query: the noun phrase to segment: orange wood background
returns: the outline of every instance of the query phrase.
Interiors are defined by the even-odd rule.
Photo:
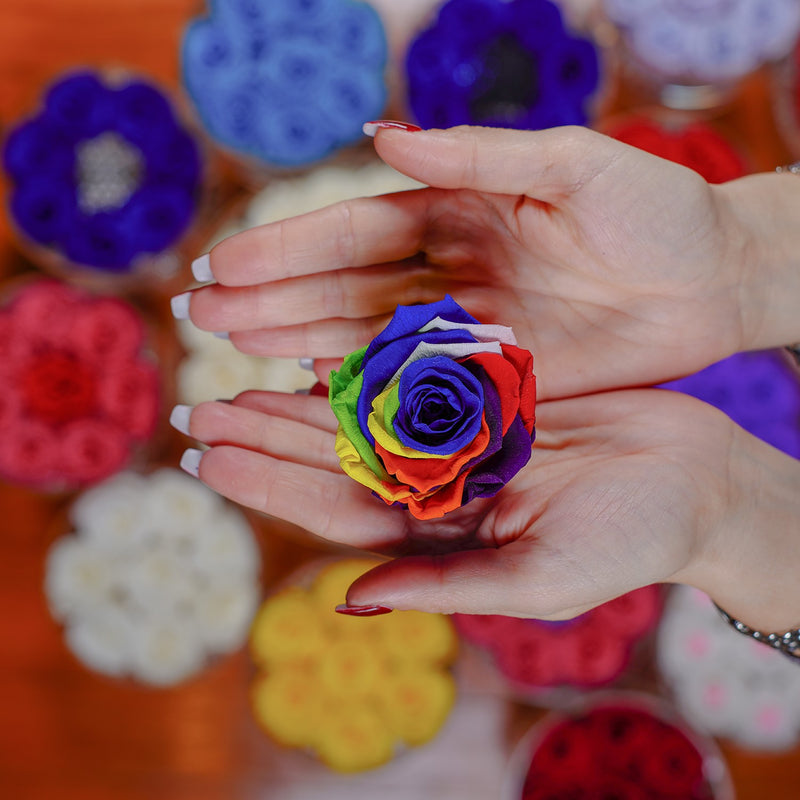
[[[247,708],[250,665],[244,652],[222,660],[200,676],[176,689],[154,691],[92,675],[71,658],[48,612],[41,589],[44,554],[54,534],[54,521],[69,498],[48,498],[0,484],[0,797],[18,800],[193,800],[276,796],[266,793],[280,761],[288,756],[270,745],[256,728]],[[203,6],[193,0],[0,0],[0,125],[6,126],[31,109],[42,87],[64,68],[80,65],[120,65],[136,69],[173,86],[177,84],[178,42],[183,24]],[[800,765],[800,750],[776,757],[757,756],[724,746],[740,800],[797,800],[800,794],[795,776]],[[750,82],[726,121],[751,146],[754,165],[763,170],[787,160],[786,148],[769,124],[769,99],[762,76]],[[296,532],[259,522],[261,540],[269,551],[270,581],[326,548]],[[14,249],[6,218],[0,215],[0,278],[34,269]],[[186,440],[165,431],[155,459],[174,466]],[[165,331],[170,326],[163,298],[149,309]],[[515,725],[520,729],[540,713],[521,706],[515,709]]]

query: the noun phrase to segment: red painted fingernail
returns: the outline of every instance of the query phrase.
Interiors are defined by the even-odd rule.
[[[378,605],[372,606],[351,606],[346,604],[336,606],[335,611],[341,614],[353,616],[375,616],[390,613],[393,609],[383,606]]]
[[[417,132],[422,130],[422,128],[412,123],[392,120],[374,120],[365,122],[362,127],[364,134],[373,138],[377,131],[382,128],[402,130],[409,132]]]

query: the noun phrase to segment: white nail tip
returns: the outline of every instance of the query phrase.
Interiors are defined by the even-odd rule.
[[[203,451],[196,449],[190,448],[185,450],[180,460],[180,467],[186,472],[194,477],[199,477],[199,468],[200,462],[203,456]]]
[[[192,273],[195,279],[199,282],[208,282],[213,280],[213,275],[210,266],[210,254],[204,254],[193,261],[191,268]]]
[[[365,122],[362,126],[362,130],[365,135],[370,137],[374,137],[377,131],[381,126],[375,123],[369,122]]]
[[[174,407],[170,415],[169,420],[171,426],[180,432],[186,435],[190,435],[190,431],[189,427],[191,414],[193,410],[193,406],[179,404]]]
[[[301,368],[309,371],[313,371],[314,367],[314,359],[305,357],[299,359],[298,363]]]
[[[224,340],[229,340],[230,338],[230,333],[225,331],[220,331],[218,332],[214,332],[213,334],[216,338]]]
[[[170,301],[172,313],[175,319],[180,320],[189,320],[189,309],[191,294],[191,292],[185,292],[172,297]]]

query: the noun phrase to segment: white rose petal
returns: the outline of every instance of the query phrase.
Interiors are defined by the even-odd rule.
[[[134,627],[124,612],[113,605],[108,605],[96,608],[77,619],[65,630],[65,639],[68,646],[75,656],[89,668],[101,673],[118,677],[128,671],[133,651]]]
[[[104,552],[88,543],[72,537],[65,537],[56,542],[51,548],[47,557],[45,581],[45,592],[53,615],[60,619],[81,615],[110,602],[112,598],[113,576],[112,572],[108,567],[108,558]]]
[[[201,595],[198,610],[196,623],[198,633],[206,646],[217,652],[229,652],[243,645],[247,637],[259,600],[259,594],[252,584],[246,584],[251,590],[247,592],[239,585],[231,583],[225,585],[215,585]]]
[[[183,626],[167,620],[151,623],[139,623],[134,630],[131,670],[134,676],[144,682],[160,686],[167,686],[176,684],[198,671],[204,663],[204,652],[202,644],[193,626]]]

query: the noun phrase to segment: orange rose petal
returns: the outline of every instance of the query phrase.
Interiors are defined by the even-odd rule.
[[[386,470],[399,481],[414,488],[417,496],[423,495],[438,487],[453,480],[467,463],[485,450],[490,440],[490,432],[484,414],[480,430],[471,443],[456,453],[450,459],[416,459],[403,457],[388,451],[376,442],[375,451],[382,460]]]

